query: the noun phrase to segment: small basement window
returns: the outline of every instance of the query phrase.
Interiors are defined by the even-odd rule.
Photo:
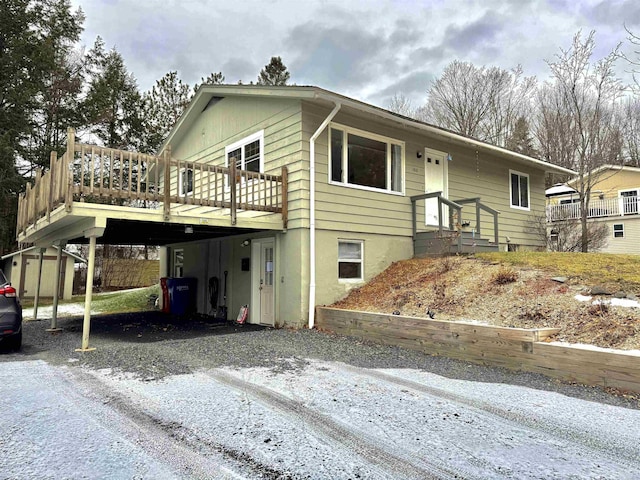
[[[361,281],[363,278],[363,241],[359,240],[339,240],[338,245],[338,279],[345,281]]]
[[[624,224],[613,224],[613,234],[614,238],[624,238]]]

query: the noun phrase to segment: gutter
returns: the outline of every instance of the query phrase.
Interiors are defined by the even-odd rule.
[[[310,266],[309,301],[308,324],[310,330],[314,327],[316,288],[316,252],[315,217],[315,142],[317,138],[328,125],[341,108],[342,104],[332,99],[335,106],[331,112],[325,119],[310,138],[310,166],[309,170],[310,174],[310,239],[309,244]]]
[[[476,148],[488,151],[493,152],[533,164],[544,169],[545,172],[561,173],[572,175],[576,175],[576,171],[562,167],[493,145],[442,129],[414,119],[406,118],[379,108],[365,104],[362,102],[346,98],[340,98],[341,103],[348,107],[398,123],[402,125],[419,129],[444,138]],[[329,92],[317,94],[317,97],[327,101],[337,102],[336,95]]]

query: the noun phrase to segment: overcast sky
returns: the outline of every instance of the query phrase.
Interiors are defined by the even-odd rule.
[[[603,56],[627,37],[623,25],[640,34],[640,0],[490,0],[468,1],[446,0],[372,0],[368,1],[300,0],[71,0],[74,7],[81,6],[86,16],[83,43],[89,48],[99,34],[109,47],[117,47],[142,90],[147,90],[168,71],[177,70],[183,81],[192,84],[212,72],[222,71],[228,83],[255,81],[260,70],[272,56],[280,56],[291,73],[291,83],[318,86],[384,107],[394,93],[404,93],[416,107],[424,103],[430,83],[454,59],[509,69],[521,63],[525,74],[548,78],[547,60],[569,45],[574,34],[581,28],[585,34],[596,29],[597,56]],[[626,75],[621,64],[619,76]]]

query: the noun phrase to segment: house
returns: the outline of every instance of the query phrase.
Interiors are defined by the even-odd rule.
[[[7,278],[17,290],[19,298],[31,298],[35,297],[40,265],[40,248],[30,247],[0,257],[0,267]],[[86,262],[83,258],[66,250],[61,250],[61,267],[58,297],[64,299],[72,298],[74,270],[74,262]],[[47,247],[43,253],[42,264],[42,277],[49,279],[54,277],[56,270],[56,261],[59,247]],[[54,282],[49,281],[41,283],[40,297],[47,297],[52,298],[54,294]]]
[[[594,179],[589,202],[587,218],[591,221],[601,223],[607,226],[608,237],[606,246],[599,250],[606,253],[640,254],[640,168],[627,166],[604,165],[588,173]],[[555,222],[580,219],[581,214],[580,209],[579,195],[577,190],[578,178],[574,178],[565,184],[553,186],[546,191],[547,201],[547,222],[552,230]]]
[[[218,305],[226,304],[233,313],[248,304],[250,322],[276,326],[313,326],[314,305],[332,303],[386,268],[392,262],[421,254],[490,249],[541,248],[540,240],[525,229],[532,214],[545,215],[544,173],[574,174],[569,170],[408,118],[323,89],[309,86],[271,87],[251,85],[202,85],[156,156],[107,149],[77,143],[71,131],[66,155],[52,159],[51,169],[19,200],[18,241],[46,244],[55,240],[162,245],[160,276],[195,277],[198,283],[197,310],[208,314]]]

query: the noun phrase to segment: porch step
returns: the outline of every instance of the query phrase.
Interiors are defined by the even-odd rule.
[[[431,231],[417,233],[414,243],[414,257],[420,257],[434,255],[442,255],[458,253],[469,253],[490,252],[499,251],[499,246],[487,239],[473,234],[473,232],[461,232],[462,242],[459,248],[456,232],[450,231],[443,231],[443,236],[441,237],[438,231]]]

